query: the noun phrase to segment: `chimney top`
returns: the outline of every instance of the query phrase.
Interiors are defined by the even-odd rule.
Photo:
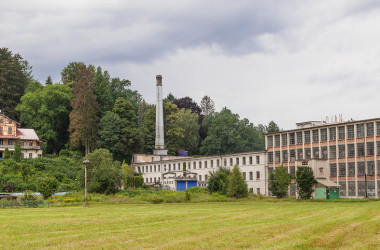
[[[161,75],[157,75],[156,77],[157,83],[156,85],[158,86],[162,86],[162,76]]]

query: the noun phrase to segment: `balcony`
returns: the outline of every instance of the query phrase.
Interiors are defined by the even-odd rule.
[[[42,148],[39,146],[21,146],[21,149],[24,150],[38,150]]]
[[[14,149],[14,145],[0,145],[0,149],[5,149],[6,148],[10,149]]]

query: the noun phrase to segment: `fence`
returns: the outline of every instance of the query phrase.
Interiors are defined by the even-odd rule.
[[[21,201],[9,199],[1,199],[0,202],[0,208],[22,208],[47,208],[49,207],[49,203],[50,202],[41,200],[27,201]]]

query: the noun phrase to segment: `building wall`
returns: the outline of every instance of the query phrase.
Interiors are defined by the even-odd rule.
[[[340,185],[340,197],[365,197],[365,179],[367,179],[368,191],[369,197],[380,197],[380,118],[367,120],[344,122],[345,123],[327,124],[319,126],[304,127],[299,129],[279,132],[266,135],[267,160],[269,169],[282,165],[288,167],[288,170],[294,172],[296,168],[296,160],[301,161],[304,159],[325,159],[329,165],[329,171],[328,176],[330,180],[336,182]]]
[[[266,167],[265,160],[266,158],[264,150],[259,152],[253,152],[203,157],[184,157],[168,160],[133,163],[132,164],[136,172],[141,172],[145,182],[148,184],[153,184],[157,181],[163,185],[169,185],[170,189],[174,189],[175,185],[174,181],[163,173],[173,172],[177,176],[182,176],[185,164],[187,172],[188,171],[196,174],[199,183],[205,183],[208,179],[210,175],[210,172],[217,171],[218,168],[223,167],[232,169],[234,165],[238,165],[245,176],[249,190],[255,193],[267,194],[266,185],[266,181],[267,175],[265,165]]]

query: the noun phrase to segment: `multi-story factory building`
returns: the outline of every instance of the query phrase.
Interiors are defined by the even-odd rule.
[[[267,161],[269,173],[274,168],[281,165],[286,166],[290,174],[294,175],[298,166],[301,164],[305,165],[313,159],[325,162],[328,181],[336,183],[339,188],[339,197],[380,197],[380,118],[357,121],[339,122],[328,124],[324,122],[311,122],[297,123],[297,129],[266,134],[266,139]]]

